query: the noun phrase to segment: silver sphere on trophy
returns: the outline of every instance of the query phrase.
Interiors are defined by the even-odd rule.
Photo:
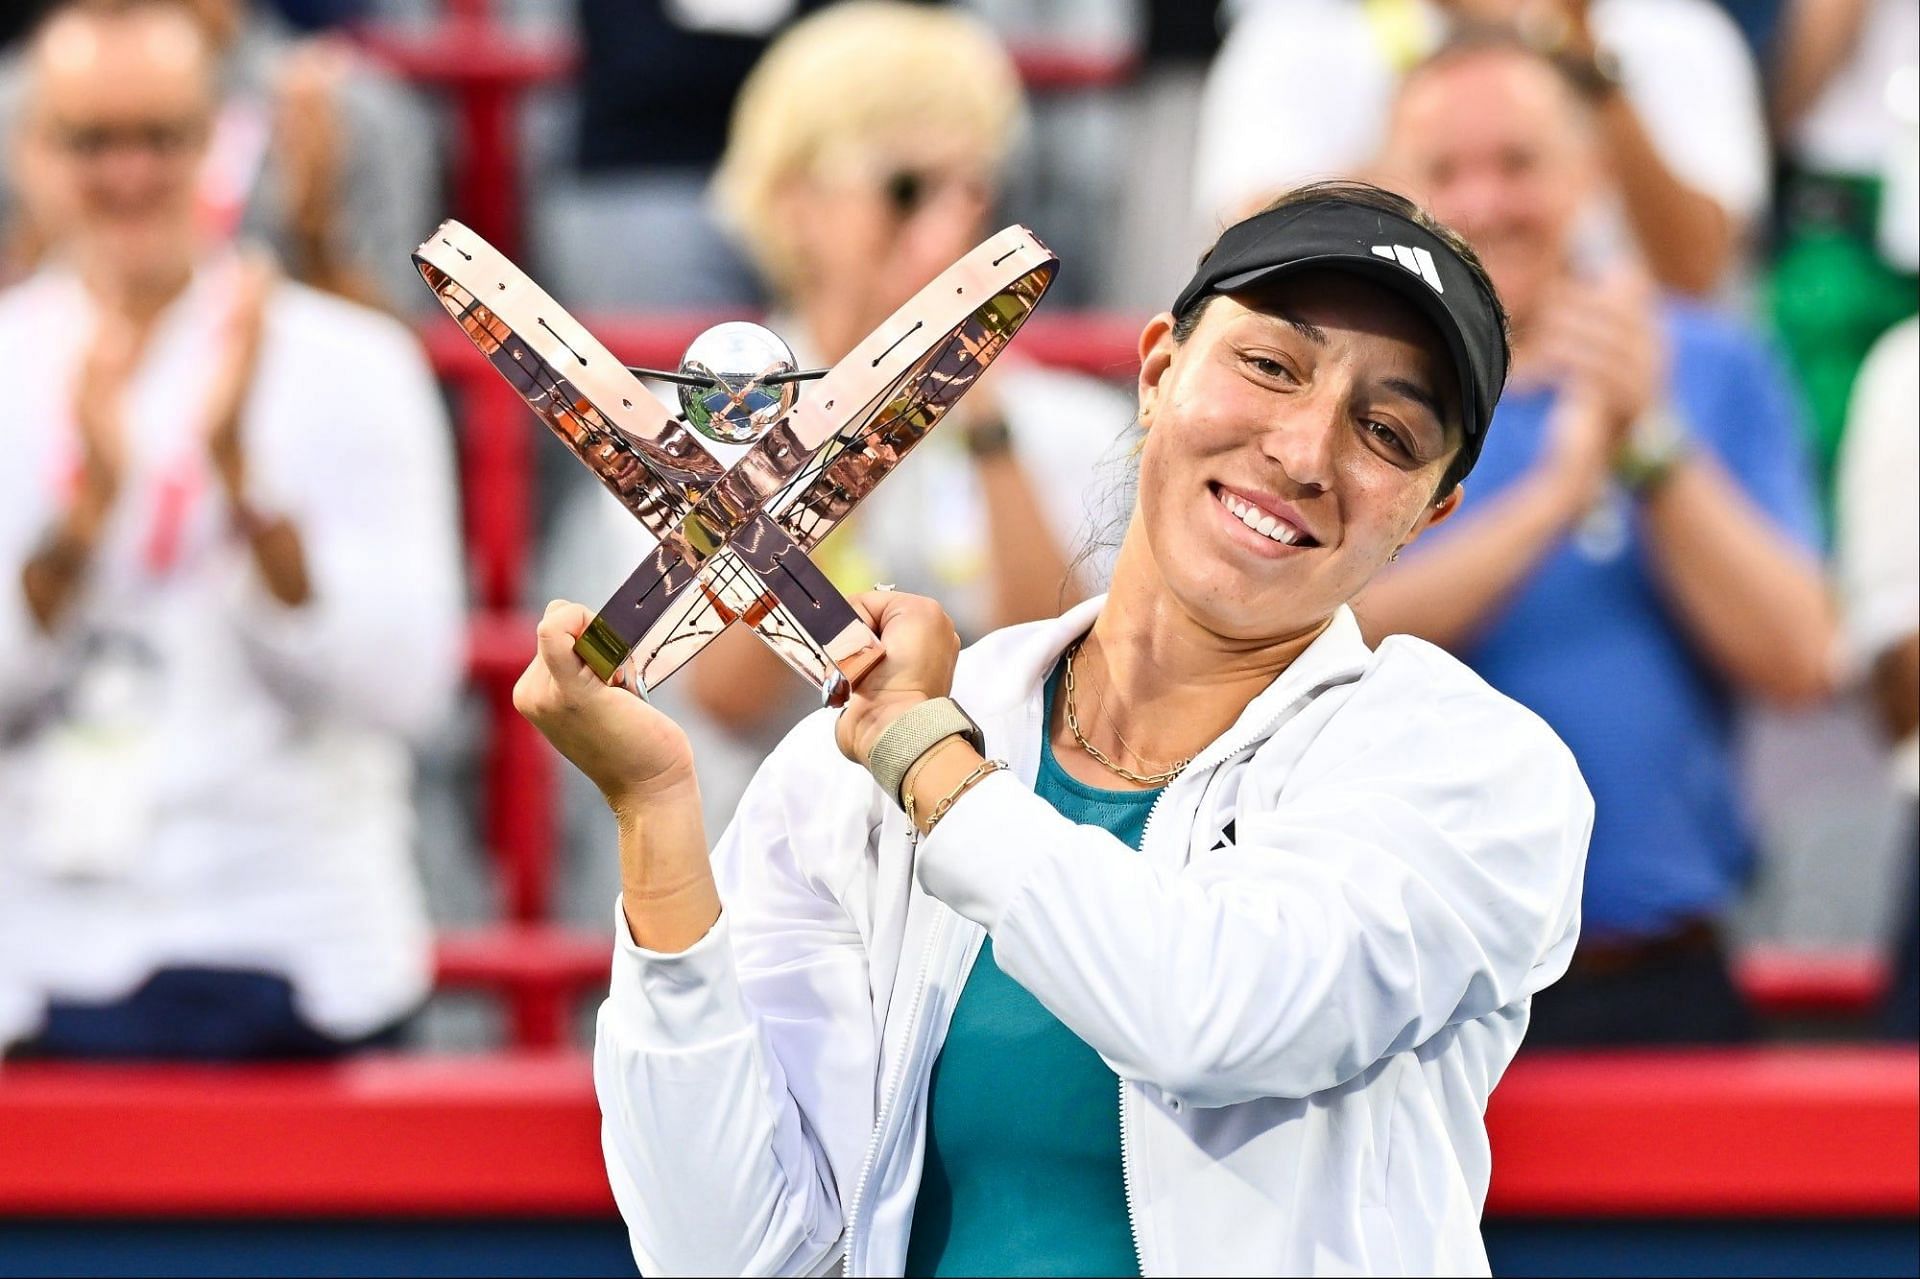
[[[747,444],[758,438],[794,405],[797,364],[791,348],[776,333],[756,323],[732,321],[716,325],[699,334],[685,351],[677,371],[678,398],[685,422],[699,434],[720,443]]]

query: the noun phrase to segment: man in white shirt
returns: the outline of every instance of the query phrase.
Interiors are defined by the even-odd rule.
[[[173,0],[193,15],[216,47],[221,96],[197,190],[204,229],[269,243],[290,276],[325,291],[397,311],[426,304],[407,253],[393,250],[420,242],[438,219],[434,114],[413,91],[336,37],[298,38],[272,5],[244,0]],[[0,170],[0,214],[8,221],[6,254],[31,260],[56,229],[39,227],[8,174]],[[12,52],[0,60],[0,134],[10,133],[20,113],[25,67]]]
[[[174,4],[69,5],[41,29],[31,49],[29,107],[18,139],[40,202],[65,230],[55,262],[0,299],[0,343],[12,356],[0,442],[0,886],[0,1040],[46,1056],[256,1057],[327,1054],[388,1031],[423,999],[430,976],[429,928],[410,854],[410,763],[404,739],[438,720],[461,676],[460,569],[447,425],[430,373],[410,334],[395,321],[290,283],[230,253],[205,255],[195,232],[194,192],[215,106],[212,53],[200,28]]]

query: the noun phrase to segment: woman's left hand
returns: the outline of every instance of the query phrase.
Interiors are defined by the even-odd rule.
[[[879,637],[885,651],[882,659],[855,684],[836,725],[836,742],[844,755],[864,767],[879,736],[900,714],[925,701],[949,694],[961,642],[950,618],[936,600],[898,592],[872,591],[849,597],[849,602]]]

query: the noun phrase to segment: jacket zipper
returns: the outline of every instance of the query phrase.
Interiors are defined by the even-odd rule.
[[[1145,1276],[1144,1254],[1139,1231],[1136,1201],[1127,1139],[1128,1099],[1128,1081],[1123,1077],[1118,1079],[1119,1123],[1124,1196],[1130,1233],[1136,1260],[1136,1269],[1140,1275]],[[1147,847],[1147,835],[1166,797],[1167,789],[1163,789],[1150,807],[1147,819],[1142,828],[1141,846],[1143,850]]]
[[[1126,1137],[1128,1106],[1127,1080],[1121,1077],[1118,1082],[1123,1187],[1130,1234],[1136,1259],[1136,1270],[1145,1277],[1144,1255],[1140,1238],[1135,1197]]]
[[[841,1274],[850,1277],[853,1273],[853,1255],[859,1208],[862,1204],[867,1186],[875,1167],[889,1117],[910,1061],[915,1055],[919,1033],[918,1016],[928,982],[937,943],[942,933],[941,920],[936,916],[930,923],[929,932],[913,994],[908,1007],[905,1041],[900,1059],[889,1075],[861,1171],[847,1212],[846,1247]]]
[[[1128,1101],[1128,1081],[1121,1077],[1118,1081],[1119,1121],[1124,1196],[1137,1269],[1142,1276],[1147,1274],[1138,1224],[1137,1207],[1127,1141]],[[1256,735],[1207,766],[1207,771],[1213,772],[1271,734],[1262,733]],[[1148,845],[1147,835],[1166,798],[1170,785],[1154,801],[1142,830],[1141,845],[1143,851]]]

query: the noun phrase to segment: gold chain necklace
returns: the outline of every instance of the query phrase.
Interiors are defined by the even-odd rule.
[[[1069,729],[1080,747],[1090,756],[1114,774],[1137,785],[1148,786],[1164,786],[1178,776],[1191,761],[1191,756],[1176,762],[1164,772],[1145,775],[1130,770],[1112,760],[1090,741],[1080,727],[1075,706],[1075,688],[1074,658],[1084,640],[1075,642],[1066,652],[1065,663],[1066,717]]]

